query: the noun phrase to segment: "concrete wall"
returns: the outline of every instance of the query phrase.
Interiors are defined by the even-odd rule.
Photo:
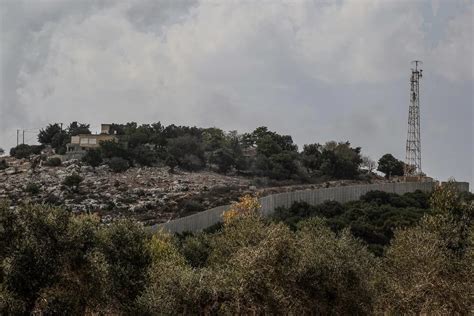
[[[359,199],[360,196],[372,190],[378,190],[393,193],[402,194],[419,190],[426,191],[430,191],[435,187],[435,182],[401,182],[399,183],[387,183],[363,185],[346,186],[299,191],[281,193],[267,196],[260,199],[261,206],[261,211],[264,216],[268,216],[272,214],[277,207],[290,207],[295,201],[303,201],[312,205],[316,205],[328,200],[334,200],[342,203]],[[196,232],[204,229],[221,221],[223,212],[229,209],[231,205],[224,205],[185,217],[176,219],[168,222],[152,226],[153,231],[160,229],[174,233],[180,233],[186,231]],[[470,184],[466,183],[461,183],[457,186],[462,190],[468,190]]]

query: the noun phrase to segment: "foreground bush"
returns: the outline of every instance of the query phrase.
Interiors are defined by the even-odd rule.
[[[145,276],[144,272],[148,263],[145,233],[141,227],[131,222],[118,222],[106,227],[102,226],[98,218],[90,215],[74,216],[60,208],[50,207],[42,205],[28,205],[14,212],[4,202],[0,207],[0,258],[1,262],[0,311],[1,315],[12,314],[29,314],[33,312],[40,314],[57,314],[80,315],[88,313],[97,313],[112,312],[120,310],[125,311],[132,306],[136,296],[143,288]]]
[[[202,235],[197,237],[193,254],[200,247],[207,258],[204,265],[195,269],[168,235],[155,236],[152,243],[153,262],[150,271],[150,284],[139,301],[143,311],[152,314],[157,310],[165,314],[225,313],[230,314],[295,314],[316,312],[326,314],[333,310],[336,314],[353,313],[370,313],[375,293],[373,285],[375,259],[362,244],[351,237],[348,231],[339,236],[333,233],[319,220],[312,220],[303,224],[298,234],[294,234],[284,225],[265,222],[256,212],[256,203],[246,197],[227,214],[223,230],[211,236],[203,242]],[[188,237],[184,253],[188,255],[190,241]]]
[[[103,314],[159,315],[178,314],[240,314],[401,315],[405,314],[468,315],[474,306],[472,291],[474,287],[473,208],[448,186],[436,190],[430,200],[432,213],[410,227],[397,229],[390,243],[379,257],[373,255],[362,240],[356,239],[348,228],[334,231],[326,224],[328,220],[315,216],[297,222],[293,228],[281,222],[277,223],[262,218],[258,212],[260,206],[256,198],[244,197],[224,215],[224,222],[212,232],[174,236],[159,232],[149,238],[142,227],[131,221],[118,221],[106,226],[93,216],[74,216],[60,208],[37,205],[27,205],[15,210],[4,203],[0,204],[0,314],[66,314],[70,315]],[[375,206],[387,197],[377,193],[365,197]],[[340,207],[327,204],[336,212]],[[391,195],[393,204],[400,200]]]

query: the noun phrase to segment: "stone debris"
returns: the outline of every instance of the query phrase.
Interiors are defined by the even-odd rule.
[[[335,181],[319,184],[264,187],[257,187],[251,178],[239,176],[228,176],[207,171],[193,172],[178,171],[170,174],[168,167],[148,167],[132,168],[123,173],[112,173],[106,165],[95,168],[82,164],[79,160],[66,161],[59,167],[38,166],[33,170],[28,160],[24,159],[18,160],[7,156],[8,169],[0,170],[0,199],[9,200],[14,207],[21,203],[45,203],[61,206],[75,213],[97,213],[105,223],[120,218],[133,218],[150,225],[230,203],[247,194],[256,194],[260,196],[293,190],[311,189],[320,187],[353,184],[355,181]],[[67,176],[76,173],[84,179],[76,192],[67,188],[62,184]],[[39,193],[28,189],[28,184],[37,184]]]

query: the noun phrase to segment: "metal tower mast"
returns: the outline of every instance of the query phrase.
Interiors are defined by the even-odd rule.
[[[422,77],[422,69],[417,68],[423,63],[420,61],[416,60],[411,63],[415,66],[411,69],[410,90],[410,101],[408,121],[408,132],[406,146],[406,157],[404,173],[405,176],[418,176],[422,174],[421,163],[421,150],[420,127],[420,110],[419,81]]]

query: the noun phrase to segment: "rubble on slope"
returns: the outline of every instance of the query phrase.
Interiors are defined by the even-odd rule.
[[[29,161],[25,159],[19,160],[7,157],[8,168],[0,171],[0,199],[10,200],[13,206],[23,203],[33,202],[60,205],[73,212],[91,212],[99,214],[104,222],[123,217],[134,218],[148,224],[153,224],[232,202],[245,194],[253,194],[266,195],[291,190],[297,190],[332,185],[347,185],[355,181],[340,181],[316,185],[302,185],[287,187],[256,188],[251,179],[237,176],[228,176],[206,171],[169,173],[169,168],[148,167],[132,168],[123,173],[112,173],[105,165],[94,168],[87,166],[76,160],[67,161],[59,167],[38,166],[33,170]],[[72,174],[78,174],[84,179],[77,190],[72,190],[63,185],[64,178]],[[38,189],[32,190],[32,186]]]

